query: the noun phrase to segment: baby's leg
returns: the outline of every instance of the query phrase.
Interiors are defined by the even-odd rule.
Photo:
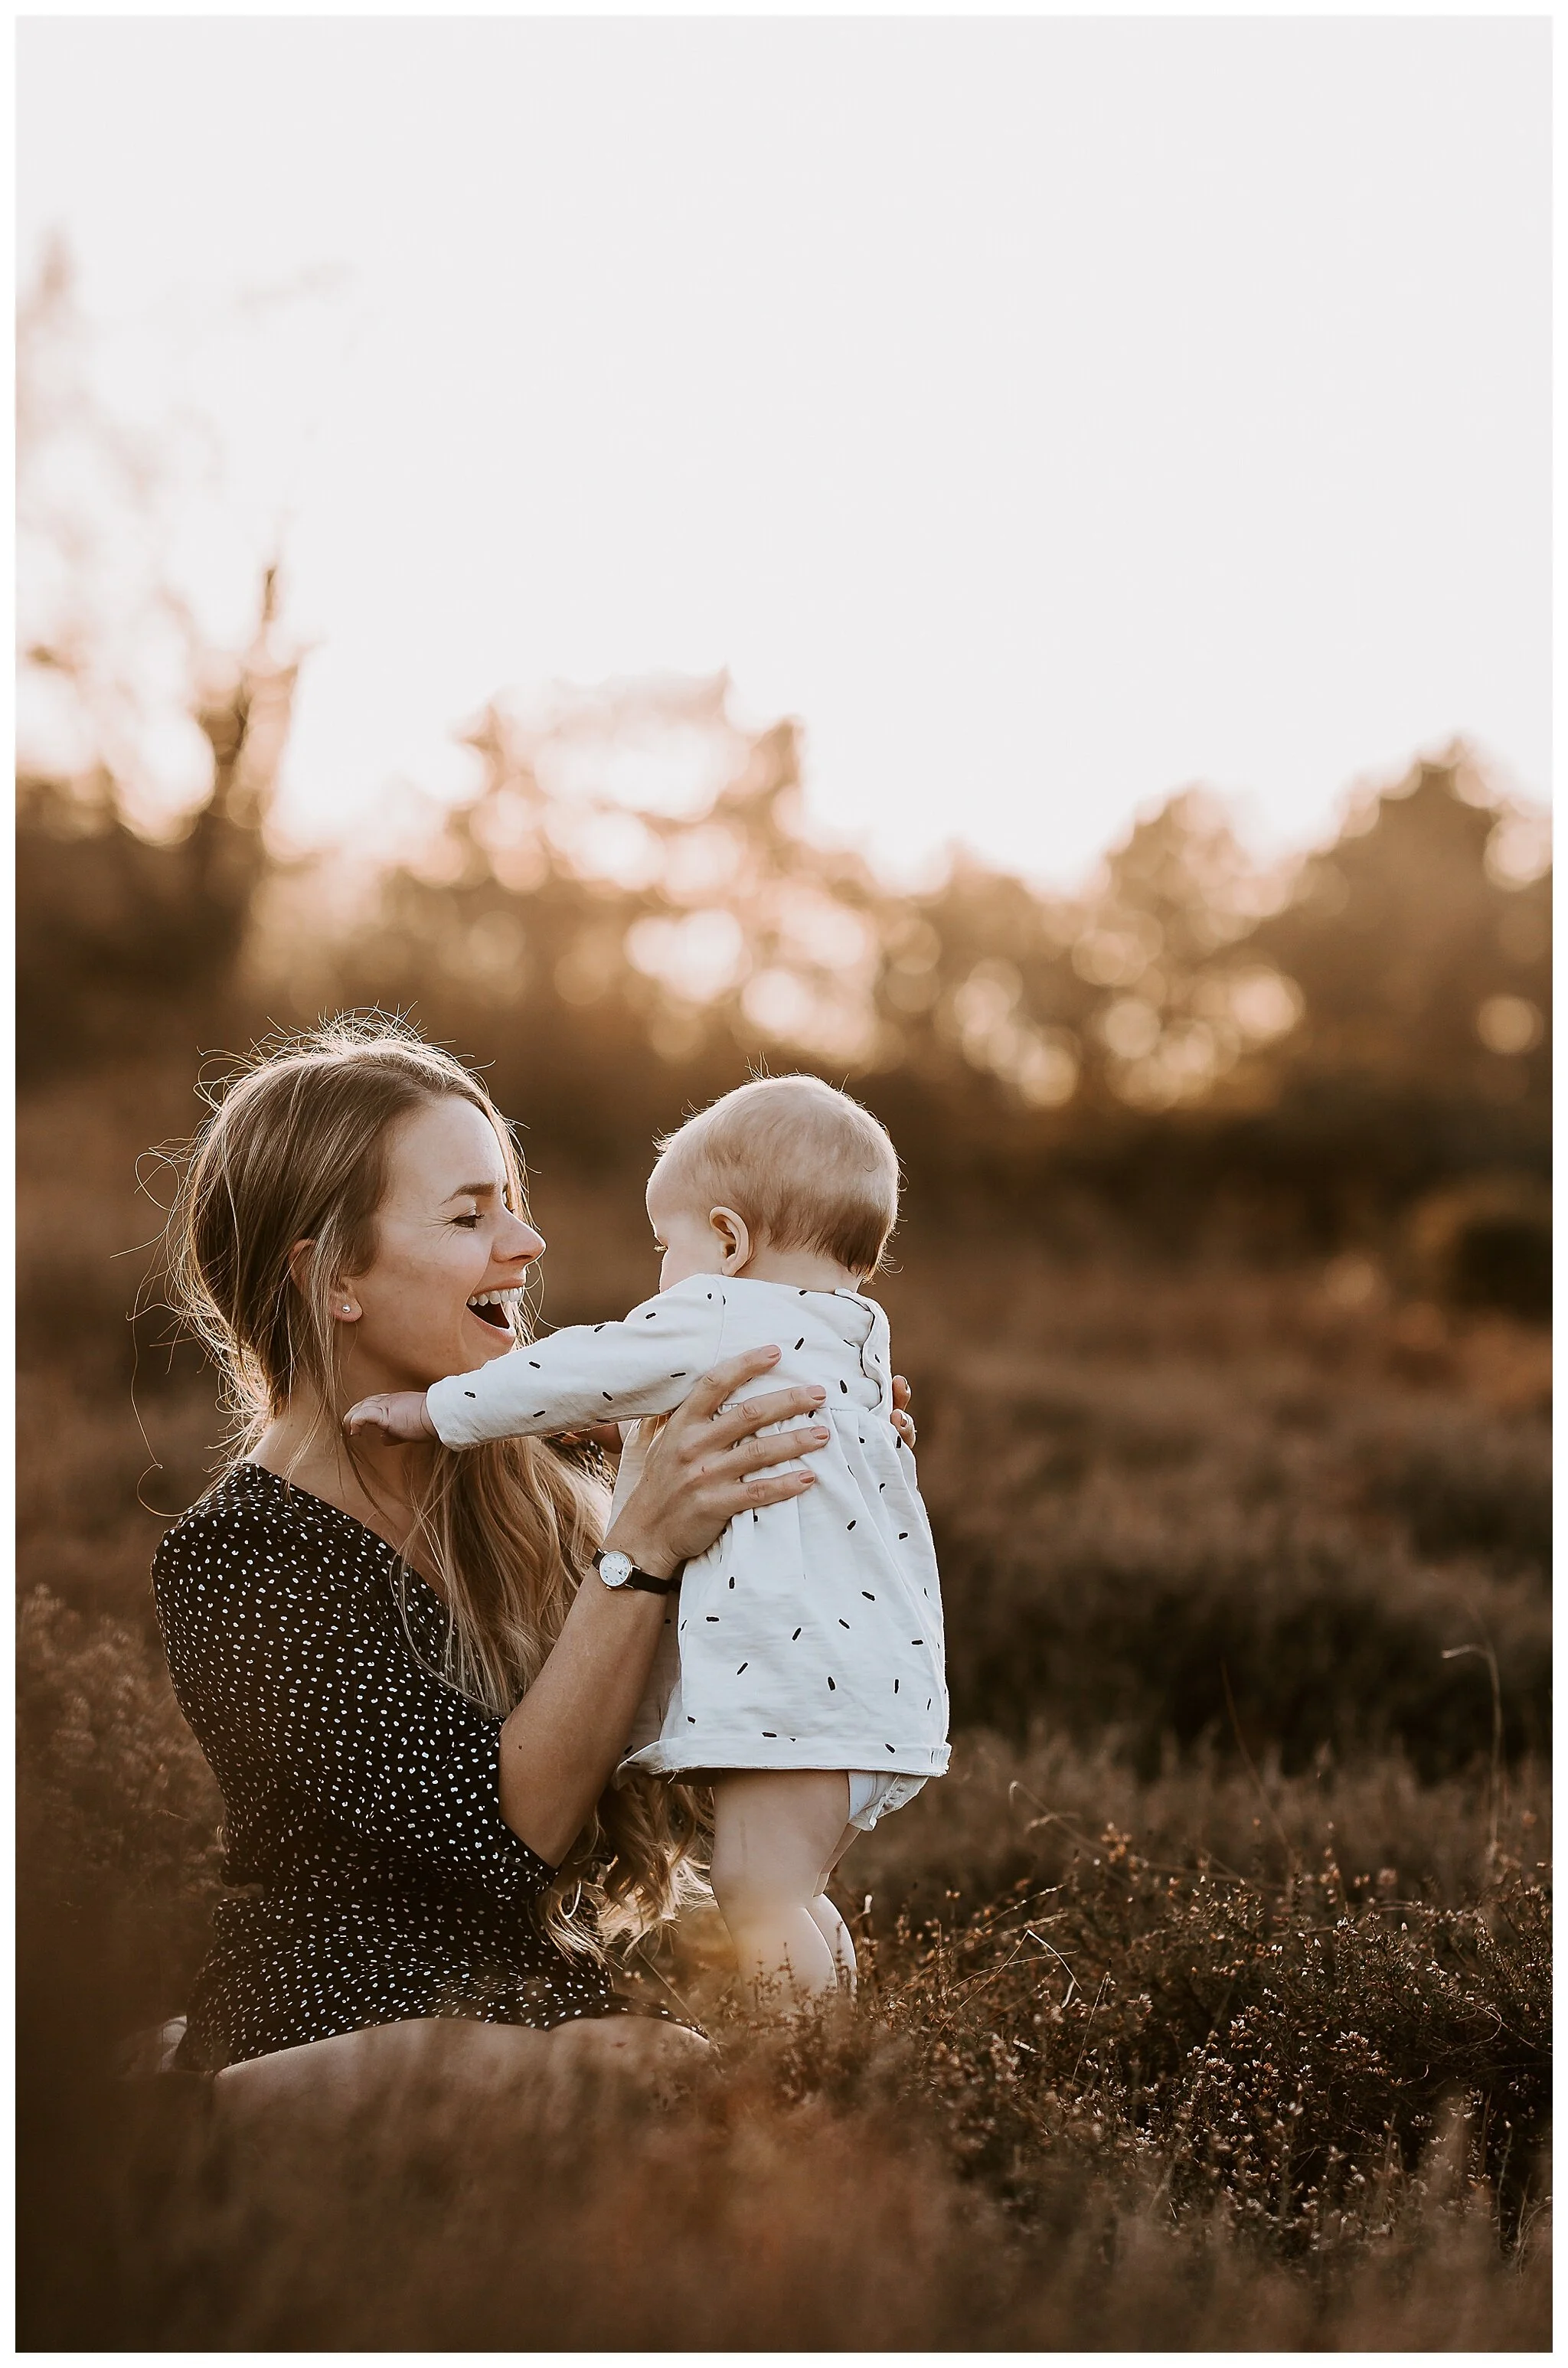
[[[734,1944],[743,1993],[753,2008],[788,2007],[836,1992],[845,1949],[852,1976],[853,1954],[846,1931],[822,1893],[827,1873],[845,1843],[847,1816],[847,1782],[842,1772],[810,1770],[728,1771],[714,1780],[715,1831],[712,1874],[713,1891]],[[837,1924],[843,1943],[824,1920],[823,1911]]]
[[[811,1904],[811,1911],[834,1956],[841,1983],[853,1997],[858,1987],[858,1964],[848,1926],[826,1893],[827,1877],[835,1871],[861,1829],[846,1823],[838,1845],[824,1874],[818,1896]]]
[[[858,1964],[848,1926],[825,1892],[822,1891],[810,1904],[809,1910],[834,1959],[837,1979],[853,1996],[858,1985]]]

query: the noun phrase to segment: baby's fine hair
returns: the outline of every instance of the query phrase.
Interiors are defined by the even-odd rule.
[[[881,1123],[850,1096],[809,1075],[757,1079],[736,1088],[655,1143],[659,1156],[654,1172],[709,1206],[730,1206],[774,1249],[820,1251],[860,1277],[874,1273],[898,1216],[899,1172],[896,1151]]]

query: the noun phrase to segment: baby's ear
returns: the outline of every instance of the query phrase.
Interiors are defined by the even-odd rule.
[[[721,1251],[721,1271],[726,1274],[741,1273],[753,1257],[754,1246],[746,1222],[736,1211],[717,1205],[710,1211],[709,1222],[719,1241]]]

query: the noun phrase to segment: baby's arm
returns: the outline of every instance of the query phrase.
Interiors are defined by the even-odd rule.
[[[716,1360],[723,1316],[722,1292],[711,1278],[698,1277],[635,1308],[624,1321],[565,1328],[467,1373],[442,1380],[425,1394],[394,1394],[359,1402],[344,1419],[348,1435],[400,1443],[435,1436],[449,1446],[468,1446],[504,1437],[548,1434],[669,1411],[686,1396],[696,1379]]]

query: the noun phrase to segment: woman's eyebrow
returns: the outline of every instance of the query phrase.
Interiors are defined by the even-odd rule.
[[[470,1183],[459,1187],[447,1196],[447,1200],[468,1197],[482,1198],[487,1195],[494,1195],[500,1188],[494,1179]]]

